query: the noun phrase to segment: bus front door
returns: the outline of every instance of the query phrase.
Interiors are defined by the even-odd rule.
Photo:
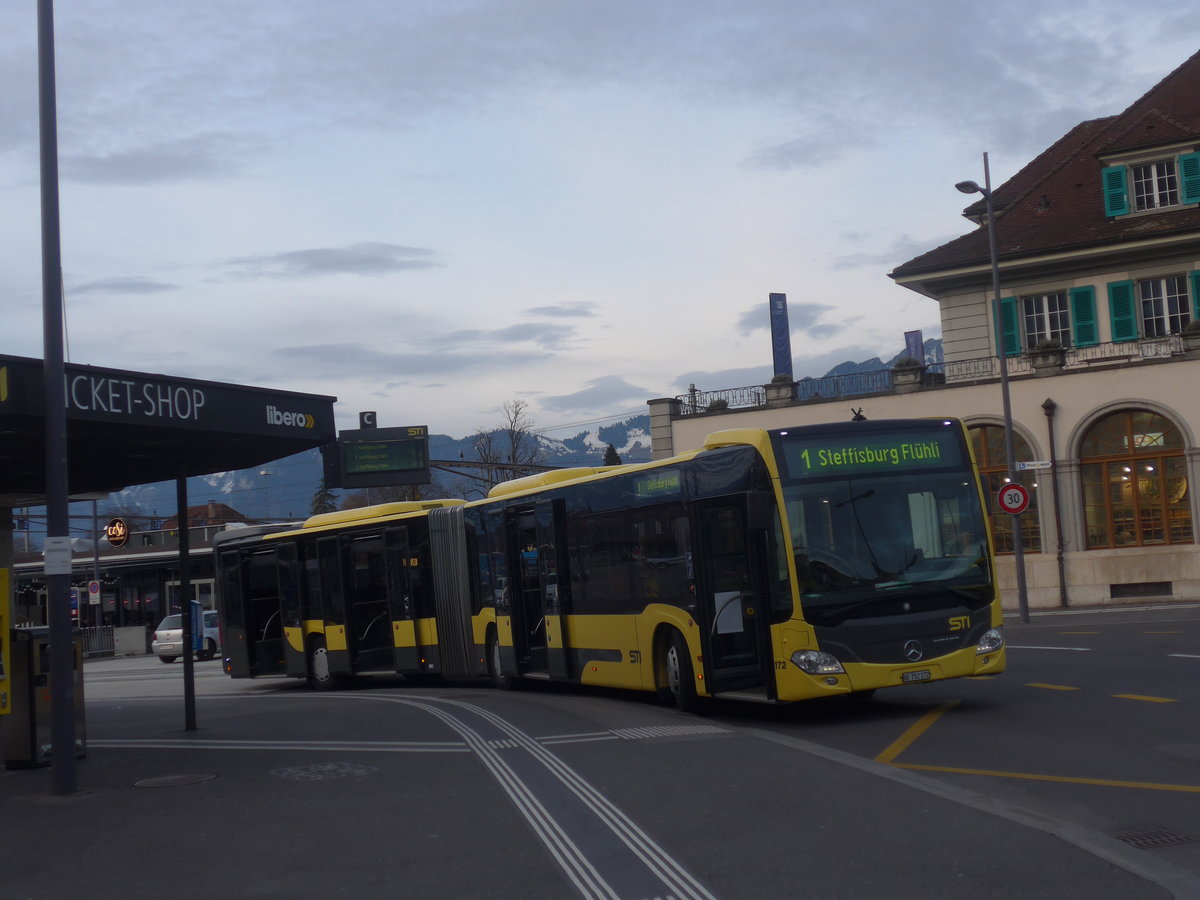
[[[763,589],[756,583],[753,551],[747,519],[746,497],[739,495],[700,501],[695,504],[698,543],[697,566],[697,619],[702,628],[702,651],[710,692],[763,690],[767,686],[762,666],[760,628],[766,624],[768,613]]]

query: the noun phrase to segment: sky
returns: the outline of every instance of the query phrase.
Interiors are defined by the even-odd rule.
[[[359,411],[376,410],[380,426],[420,425],[457,437],[500,425],[505,401],[524,400],[535,429],[557,438],[645,411],[648,399],[769,382],[772,375],[768,293],[787,294],[795,376],[820,376],[838,363],[898,354],[909,329],[940,337],[937,303],[892,283],[892,268],[970,230],[955,181],[982,179],[985,150],[997,186],[1079,121],[1119,113],[1200,47],[1200,20],[1186,3],[1112,0],[857,0],[853,3],[776,0],[207,0],[57,0],[55,10],[61,236],[69,362],[335,396],[338,428],[356,428]],[[43,356],[36,2],[0,3],[0,355]]]

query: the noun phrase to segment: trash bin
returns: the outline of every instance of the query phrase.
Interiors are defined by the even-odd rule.
[[[11,710],[3,726],[5,763],[7,768],[26,768],[49,765],[51,761],[52,735],[50,652],[49,629],[45,627],[32,628],[13,628],[10,633]],[[75,754],[79,758],[86,756],[83,673],[82,668],[83,652],[81,631],[72,633],[73,674],[75,690]]]

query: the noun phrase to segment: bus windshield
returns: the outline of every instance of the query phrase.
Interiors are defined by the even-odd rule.
[[[867,444],[851,442],[842,437],[826,442],[807,440],[784,446],[783,494],[805,618],[818,624],[848,618],[963,606],[980,608],[992,600],[991,575],[984,519],[968,456],[954,432],[946,428],[927,441],[925,435],[905,435]],[[839,458],[817,469],[817,459]],[[924,458],[918,459],[914,447],[923,448]],[[904,452],[913,457],[911,465],[903,461]]]

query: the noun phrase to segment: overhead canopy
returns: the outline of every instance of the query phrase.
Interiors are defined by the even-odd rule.
[[[129,485],[160,482],[182,477],[251,467],[336,441],[332,397],[69,364],[65,365],[67,418],[68,490],[72,496],[120,490]],[[42,360],[0,355],[0,505],[19,506],[41,503],[45,493],[44,380]]]

